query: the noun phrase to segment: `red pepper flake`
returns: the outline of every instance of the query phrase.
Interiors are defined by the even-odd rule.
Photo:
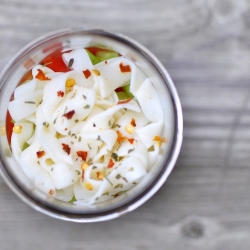
[[[112,196],[115,198],[119,196],[119,194],[117,193],[114,195]]]
[[[136,139],[130,138],[132,139],[128,139],[128,141],[131,143],[129,144],[133,144],[135,140]]]
[[[64,97],[64,92],[62,91],[58,91],[57,94],[58,97]]]
[[[120,131],[116,131],[118,137],[117,138],[117,142],[120,144],[124,139],[125,141],[126,137],[123,137],[121,132]]]
[[[70,111],[67,113],[62,116],[65,116],[68,120],[72,118],[75,113],[75,111],[73,110],[71,111]]]
[[[122,73],[132,72],[131,71],[130,65],[124,65],[121,63],[119,64],[120,70]]]
[[[123,104],[127,103],[133,99],[131,98],[127,98],[129,99],[122,100],[117,103],[119,104]]]
[[[90,70],[86,69],[88,70],[83,71],[83,73],[86,79],[88,79],[91,75],[91,74]]]
[[[133,117],[130,124],[135,127],[136,127],[136,123],[134,118]]]
[[[36,151],[37,157],[38,158],[40,158],[44,156],[45,155],[45,151],[38,151],[37,153]]]
[[[71,150],[71,148],[66,144],[62,143],[62,147],[65,152],[69,155]]]
[[[52,80],[50,78],[46,77],[44,73],[41,69],[37,69],[38,72],[36,76],[34,77],[42,81],[47,80]]]
[[[107,168],[112,168],[114,165],[114,163],[112,159],[111,158],[108,164]]]
[[[55,193],[54,190],[50,189],[49,192],[50,195],[53,195]]]
[[[84,162],[85,161],[86,161],[88,153],[87,151],[78,151],[76,152],[79,158],[80,156]]]

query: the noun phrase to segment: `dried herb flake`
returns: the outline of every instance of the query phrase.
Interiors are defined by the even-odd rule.
[[[31,101],[25,101],[26,104],[37,104],[35,102]]]
[[[74,62],[74,60],[75,59],[71,58],[68,64],[67,68],[70,69],[72,66]]]

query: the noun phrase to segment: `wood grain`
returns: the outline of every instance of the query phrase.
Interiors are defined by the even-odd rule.
[[[249,0],[159,0],[155,1],[145,0],[94,1],[70,0],[53,1],[49,0],[38,1],[26,0],[0,0],[0,69],[4,66],[14,53],[33,39],[47,32],[61,28],[81,26],[99,27],[115,32],[119,32],[127,35],[143,44],[155,54],[168,70],[174,81],[181,99],[184,115],[184,140],[181,154],[174,170],[167,182],[153,198],[137,210],[118,219],[102,223],[88,224],[75,224],[52,219],[33,210],[18,199],[0,178],[0,250],[27,249],[58,249],[62,250],[93,249],[126,250],[177,249],[204,249],[221,250],[250,249],[250,235],[250,117],[250,4]]]

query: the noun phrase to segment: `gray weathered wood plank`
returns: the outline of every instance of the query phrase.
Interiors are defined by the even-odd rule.
[[[249,94],[250,90],[250,2],[246,0],[159,0],[155,1],[145,0],[94,1],[70,0],[53,1],[49,0],[38,1],[26,0],[0,0],[0,69],[4,66],[13,54],[33,39],[47,32],[61,28],[79,26],[101,27],[111,31],[123,33],[140,42],[151,50],[167,68],[175,83],[182,102],[184,114],[184,140],[181,154],[173,172],[168,180],[157,194],[139,209],[118,219],[102,223],[84,225],[64,222],[49,218],[33,210],[19,200],[0,178],[0,250],[22,249],[107,249],[112,250],[139,249],[204,249],[223,250],[248,249],[250,245],[250,155],[250,120],[249,116],[250,102]]]

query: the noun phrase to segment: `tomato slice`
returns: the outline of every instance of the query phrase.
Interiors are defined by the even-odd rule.
[[[47,67],[51,69],[56,72],[66,72],[70,71],[67,66],[64,62],[62,56],[63,53],[67,53],[66,52],[62,52],[59,50],[56,51],[50,54],[45,58],[43,59],[41,63]],[[68,52],[70,52],[69,50]]]
[[[10,115],[9,111],[7,111],[6,118],[6,132],[8,143],[11,144],[11,138],[13,130],[14,124],[12,121],[12,117]]]

